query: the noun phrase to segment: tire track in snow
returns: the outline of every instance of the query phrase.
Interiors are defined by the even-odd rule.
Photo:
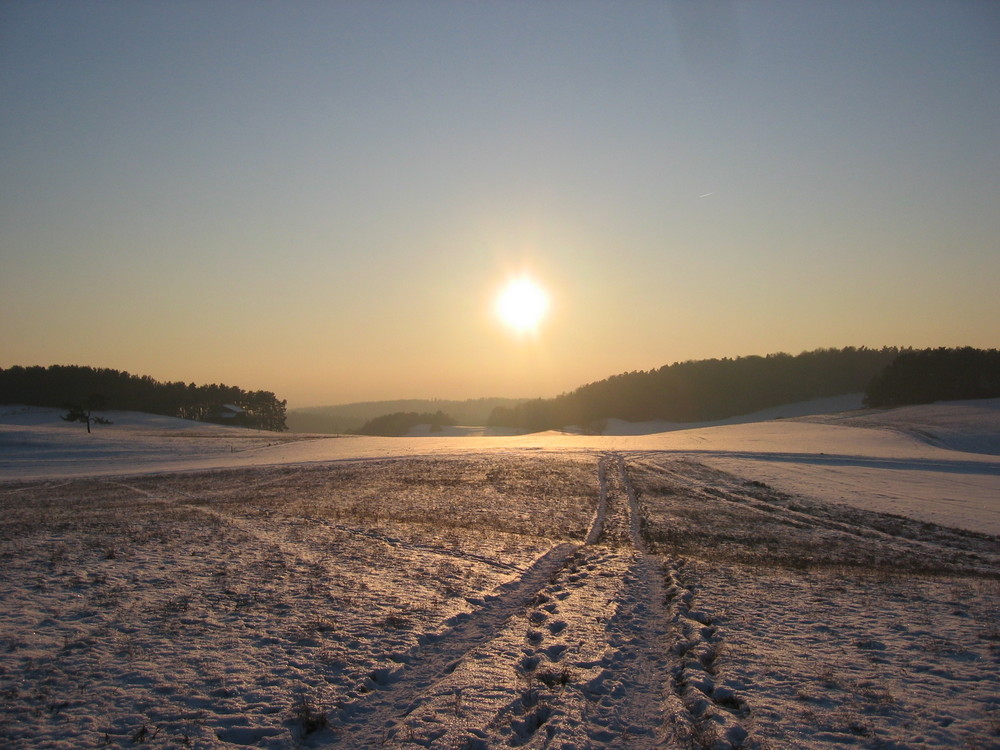
[[[498,717],[510,714],[517,701],[519,676],[513,665],[518,665],[524,648],[505,641],[501,634],[517,632],[519,642],[523,637],[525,611],[570,563],[582,545],[565,542],[552,548],[516,579],[504,585],[475,612],[453,617],[446,632],[423,637],[420,647],[398,668],[374,670],[359,688],[364,695],[337,708],[330,722],[340,747],[389,746],[414,743],[426,746],[475,748],[486,736],[480,728],[488,726]],[[602,462],[600,499],[585,544],[600,537],[605,526],[607,495]],[[474,673],[471,690],[469,680],[455,681],[456,673],[465,674]],[[415,726],[413,716],[427,718]]]
[[[692,747],[733,748],[746,746],[749,734],[742,722],[750,712],[743,698],[716,676],[722,638],[709,615],[693,608],[694,590],[683,585],[683,559],[666,563],[647,553],[637,493],[631,482],[625,462],[619,455],[609,455],[602,461],[607,524],[598,542],[611,546],[598,558],[586,547],[576,557],[594,562],[580,567],[617,576],[618,588],[599,633],[590,635],[604,647],[597,660],[587,662],[584,652],[595,652],[593,645],[552,642],[541,627],[535,652],[522,660],[522,668],[538,671],[540,681],[549,686],[547,699],[528,695],[506,744],[543,748],[557,742],[574,747],[622,747],[635,748]],[[564,613],[543,594],[528,620],[545,624],[545,611],[555,618]],[[598,579],[590,579],[583,588],[593,591],[602,587]],[[551,592],[561,598],[558,582]],[[580,573],[566,576],[571,585]]]
[[[666,574],[666,602],[669,608],[673,643],[671,653],[674,659],[671,669],[674,710],[671,715],[672,737],[686,746],[726,749],[746,747],[749,734],[742,722],[749,714],[749,706],[736,690],[720,681],[716,672],[722,645],[722,638],[710,615],[694,607],[695,591],[683,583],[684,559],[675,559],[668,562]]]
[[[0,492],[0,497],[4,497],[15,494],[25,492],[49,491],[70,485],[79,480],[71,479],[71,480],[59,482],[48,481],[37,483],[31,482],[27,483],[23,486]]]
[[[206,503],[213,501],[175,489],[171,490],[172,495],[158,494],[124,482],[104,480],[102,483],[129,489],[150,499],[165,502],[176,499],[187,507],[238,529],[245,534],[282,551],[292,549],[306,552],[297,556],[312,562],[315,551],[311,546],[286,534],[280,534],[275,526],[266,532],[261,531],[260,524],[255,524],[234,514],[222,511]],[[309,517],[309,522],[314,527],[367,538],[400,549],[477,563],[501,570],[524,573],[525,569],[516,565],[466,551],[411,542],[374,530],[338,523],[332,523],[322,518]],[[257,484],[254,488],[279,481],[274,479],[270,482]]]
[[[487,598],[483,606],[474,612],[452,618],[449,628],[441,634],[423,635],[421,645],[408,659],[409,663],[396,668],[373,671],[359,689],[367,695],[339,708],[333,724],[340,744],[349,747],[383,746],[389,739],[412,741],[413,733],[406,734],[398,720],[413,712],[437,682],[451,674],[464,658],[476,658],[473,652],[494,638],[508,620],[524,609],[532,599],[559,571],[578,548],[576,544],[562,543],[550,549],[516,580],[502,586],[499,594]]]
[[[661,565],[647,553],[641,531],[641,520],[636,495],[630,481],[624,459],[619,455],[608,455],[604,461],[608,478],[608,513],[611,520],[603,541],[612,547],[610,554],[622,573],[614,607],[605,624],[606,645],[595,675],[580,687],[583,701],[581,714],[586,717],[588,742],[641,749],[666,746],[668,740],[666,723],[670,691],[670,669],[668,649],[668,625],[662,605],[664,594]]]
[[[657,716],[655,731],[628,741],[628,747],[708,747],[720,749],[744,747],[749,734],[741,722],[750,712],[744,700],[731,688],[717,683],[716,668],[721,649],[721,636],[708,614],[692,608],[695,592],[683,583],[684,559],[659,562],[650,555],[642,531],[642,517],[638,496],[623,458],[616,457],[621,484],[629,509],[629,540],[638,554],[629,575],[633,579],[628,589],[632,596],[623,598],[619,628],[611,627],[611,642],[624,644],[620,653],[636,662],[633,672],[637,678],[620,713],[620,718],[639,717],[637,724],[628,725],[633,733],[642,728],[649,730],[649,721],[640,724],[642,717]]]
[[[159,494],[134,485],[119,481],[104,480],[103,483],[128,489],[151,500],[165,503],[177,499],[183,506],[233,529],[265,548],[276,551],[281,559],[294,561],[306,571],[316,564],[315,550],[309,549],[303,545],[278,538],[273,531],[264,532],[259,524],[252,524],[236,516],[225,513],[205,504],[200,497],[178,490],[172,490],[170,494]]]
[[[645,552],[636,497],[622,457],[610,453],[599,460],[600,503],[584,545],[567,549],[533,580],[520,579],[518,597],[504,596],[496,617],[476,612],[474,635],[460,625],[415,656],[418,662],[374,681],[372,697],[342,710],[336,730],[341,746],[419,746],[479,750],[500,746],[538,748],[553,746],[651,748],[669,746],[668,711],[678,708],[671,674],[677,660],[670,649],[671,625],[665,605],[664,573],[658,560]]]
[[[694,592],[682,584],[683,561],[671,561],[667,569],[646,549],[638,500],[622,456],[608,453],[598,461],[600,500],[584,544],[558,544],[486,600],[477,611],[452,617],[443,631],[422,636],[417,647],[375,663],[365,678],[326,716],[331,730],[313,740],[348,747],[426,746],[484,750],[497,746],[540,748],[552,746],[653,748],[690,745],[736,747],[748,737],[739,720],[747,713],[745,703],[724,685],[716,685],[714,666],[720,638],[709,617],[691,608]],[[267,533],[182,492],[189,506],[232,525],[264,542],[286,548],[297,541]],[[326,523],[331,530],[356,532],[389,545],[400,539]],[[160,501],[168,499],[134,486],[113,482]]]
[[[412,551],[430,553],[439,556],[479,563],[494,568],[521,573],[526,571],[518,566],[473,553],[440,547],[409,542],[377,531],[335,523],[329,523],[321,519],[314,519],[315,524],[345,533],[368,538],[395,547]]]
[[[643,467],[670,481],[677,489],[678,494],[686,494],[694,503],[705,499],[726,504],[767,519],[780,518],[781,522],[797,529],[827,531],[856,539],[859,544],[870,545],[877,542],[902,552],[910,552],[945,559],[953,550],[939,540],[919,538],[903,529],[881,528],[870,520],[878,518],[894,520],[892,515],[858,509],[846,504],[842,506],[816,503],[811,506],[791,507],[785,501],[794,499],[763,484],[753,485],[736,476],[700,463],[686,462],[666,466],[645,461]],[[987,548],[990,543],[970,538],[959,530],[942,528],[941,532],[952,537],[964,537],[961,550],[970,565],[979,561],[993,567],[1000,561],[1000,556]],[[910,519],[897,518],[899,523],[911,528],[918,523]],[[845,520],[827,515],[830,511],[839,511]],[[860,518],[848,519],[847,514],[856,513]]]

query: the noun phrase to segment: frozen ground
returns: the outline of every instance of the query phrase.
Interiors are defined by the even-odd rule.
[[[109,413],[114,425],[95,427],[92,436],[79,424],[61,422],[58,410],[3,408],[0,412],[0,481],[255,467],[403,456],[457,456],[483,452],[535,452],[581,455],[604,451],[690,457],[786,491],[806,494],[828,501],[906,515],[934,523],[1000,534],[1000,399],[870,411],[852,411],[820,416],[816,411],[859,403],[858,396],[791,405],[713,426],[682,429],[661,423],[666,432],[636,434],[629,424],[617,424],[620,435],[586,436],[551,432],[517,436],[443,436],[428,438],[335,437],[249,431],[148,415]]]
[[[83,427],[59,422],[57,412],[8,410],[0,422],[0,745],[13,748],[150,747],[720,748],[997,747],[1000,740],[1000,512],[999,401],[791,418],[640,435],[307,439],[121,414],[89,436]]]

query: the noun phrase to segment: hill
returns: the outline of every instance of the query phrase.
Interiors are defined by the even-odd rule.
[[[877,349],[848,347],[841,349],[820,349],[793,356],[786,353],[674,363],[655,370],[624,373],[590,384],[551,399],[535,399],[512,407],[499,407],[490,415],[490,426],[514,427],[534,431],[577,425],[589,430],[601,431],[604,420],[614,418],[634,422],[661,420],[672,422],[698,422],[718,420],[792,403],[865,391],[872,379],[886,368],[901,352],[896,346]]]
[[[287,413],[287,424],[290,431],[303,433],[340,434],[356,432],[373,419],[394,413],[429,413],[444,412],[453,418],[457,424],[469,426],[486,426],[490,414],[498,407],[512,408],[523,402],[523,399],[489,397],[466,400],[414,399],[357,402],[346,404],[289,409]]]
[[[221,384],[203,385],[179,382],[160,382],[148,376],[141,376],[113,369],[73,365],[55,365],[47,367],[35,366],[0,369],[0,404],[15,404],[76,410],[80,412],[116,410],[132,411],[274,431],[285,431],[286,401],[278,399],[271,391],[247,391],[238,387]]]
[[[937,401],[974,400],[1000,397],[1000,350],[964,348],[942,348],[903,352],[870,383],[865,401],[868,406],[880,407],[931,403]]]

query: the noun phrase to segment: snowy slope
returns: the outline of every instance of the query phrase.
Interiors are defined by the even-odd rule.
[[[0,745],[21,750],[38,747],[351,748],[711,748],[990,747],[996,740],[1000,555],[999,532],[1000,458],[985,451],[996,437],[995,402],[714,426],[647,435],[308,439],[122,414],[92,434],[43,412],[5,414],[0,429]]]
[[[482,451],[540,451],[584,455],[610,450],[639,454],[651,451],[687,454],[792,492],[915,517],[942,524],[1000,534],[1000,400],[992,400],[742,423],[650,434],[589,436],[549,433],[515,436],[409,438],[323,437],[251,431],[146,415],[111,413],[112,425],[95,427],[92,436],[80,425],[61,422],[58,410],[36,410],[29,414],[9,409],[0,418],[0,481],[96,475],[111,475],[308,463],[353,459],[427,455],[465,455]]]

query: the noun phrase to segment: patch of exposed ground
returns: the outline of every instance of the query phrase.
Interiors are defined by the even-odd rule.
[[[693,634],[691,645],[682,645],[696,680],[681,674],[681,682],[694,685],[707,672],[717,699],[742,715],[749,744],[764,747],[996,747],[1000,730],[1000,539],[790,495],[695,463],[660,459],[637,461],[631,468],[651,546],[665,554],[682,555],[673,573],[675,597],[688,598],[690,610],[682,632]]]
[[[632,469],[641,497],[646,536],[654,550],[701,557],[710,556],[713,560],[801,569],[856,568],[862,571],[902,571],[908,574],[953,574],[1000,577],[1000,549],[994,536],[939,526],[896,515],[880,513],[780,492],[760,482],[749,481],[699,463],[682,460],[637,461]]]
[[[621,458],[608,455],[599,464],[600,503],[584,543],[563,547],[543,582],[523,578],[517,596],[503,595],[494,608],[496,616],[478,612],[414,655],[414,661],[382,683],[376,693],[347,707],[337,718],[335,735],[345,747],[408,746],[479,748],[505,747],[562,748],[605,746],[639,748],[662,747],[671,741],[671,731],[688,731],[691,721],[666,721],[674,698],[663,578],[659,562],[644,553],[632,490]],[[487,616],[488,627],[477,626]]]
[[[503,453],[451,458],[377,460],[249,470],[11,485],[0,488],[0,735],[5,747],[292,747],[574,748],[993,747],[1000,727],[1000,590],[1000,543],[993,537],[817,502],[686,461],[605,454],[588,461]]]
[[[528,458],[478,457],[470,460],[373,462],[354,465],[176,475],[108,481],[88,480],[8,487],[0,496],[0,690],[3,701],[0,734],[6,747],[130,746],[139,741],[150,746],[229,747],[236,744],[283,748],[323,733],[327,713],[371,690],[371,682],[399,668],[421,645],[503,592],[552,548],[584,535],[594,515],[599,492],[593,465]]]

